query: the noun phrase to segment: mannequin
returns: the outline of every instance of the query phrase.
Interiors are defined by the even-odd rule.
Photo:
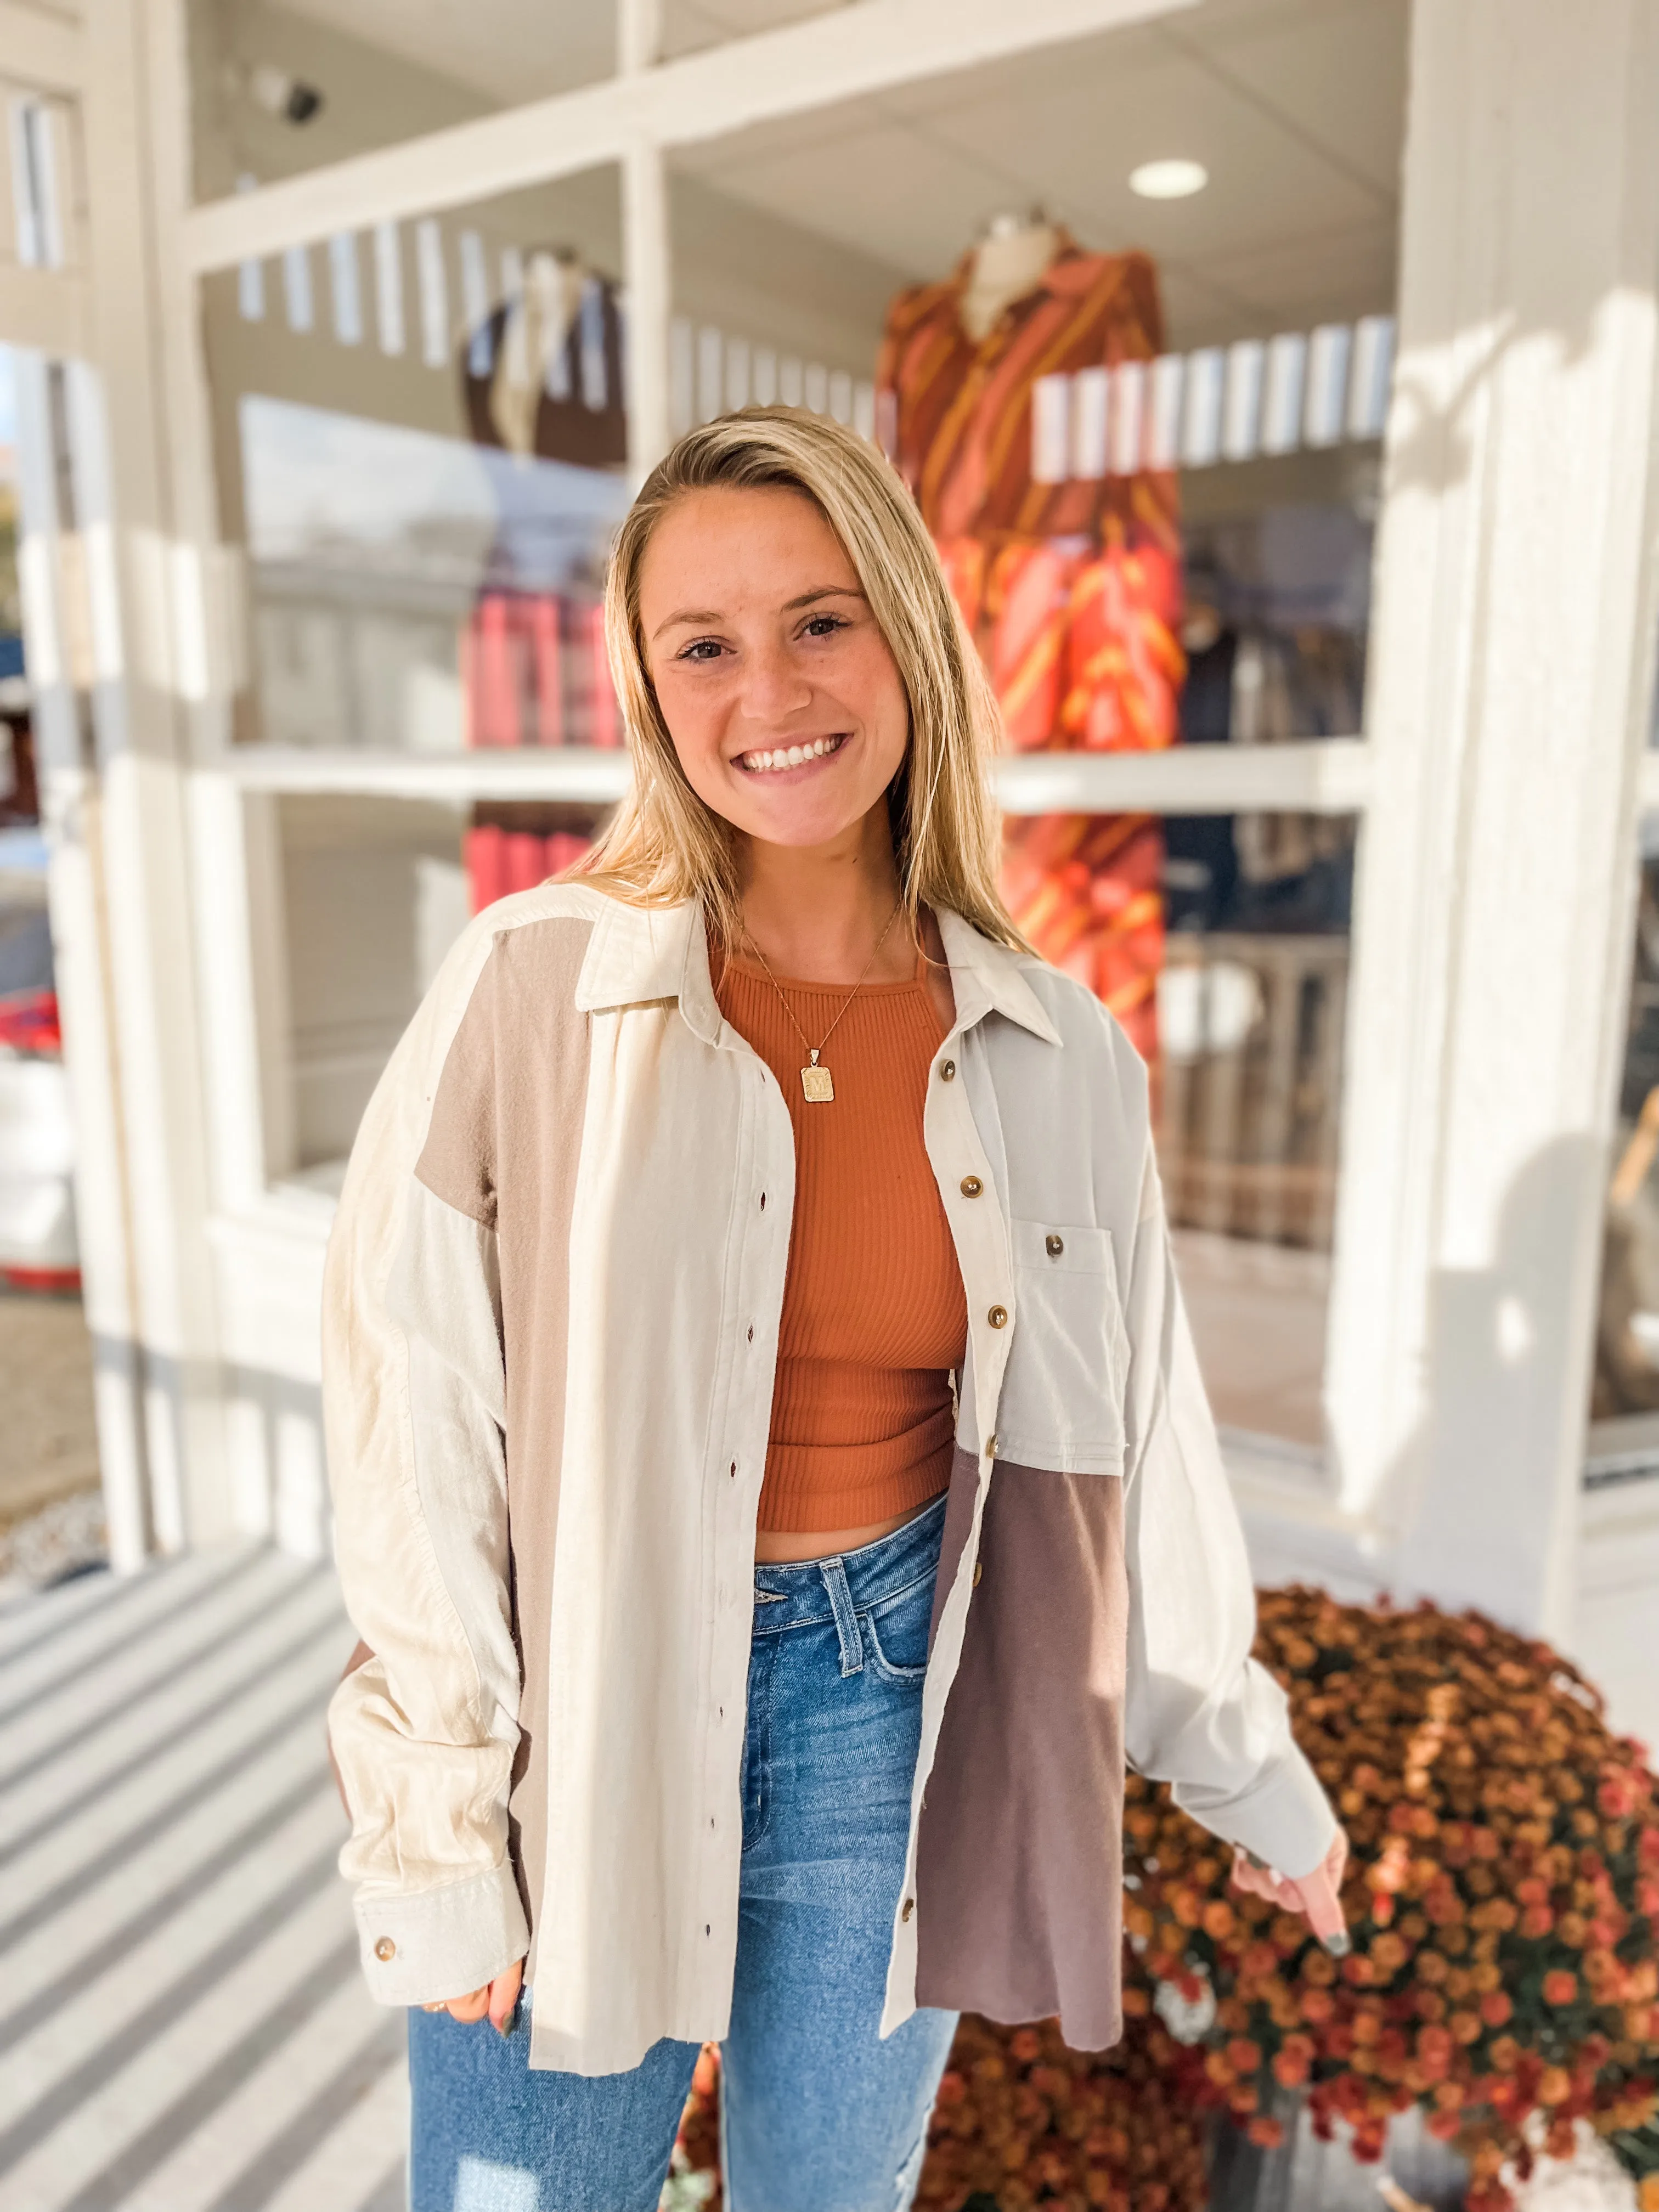
[[[1012,749],[1144,750],[1173,742],[1183,659],[1176,631],[1180,592],[1173,481],[1167,474],[1085,478],[1032,467],[1033,392],[1039,379],[1152,359],[1162,348],[1156,273],[1144,254],[1087,254],[1041,210],[998,216],[946,281],[907,289],[891,302],[877,375],[878,434],[933,531],[964,620],[988,663]],[[1162,961],[1162,826],[1147,817],[1042,816],[1009,824],[1003,884],[1012,913],[1040,950],[1102,997],[1149,1059],[1156,1051],[1155,982]]]
[[[976,343],[983,341],[1006,308],[1036,288],[1062,249],[1064,237],[1039,209],[1025,216],[1004,212],[993,218],[974,251],[968,284],[958,307],[963,327]]]
[[[599,468],[619,468],[626,459],[627,433],[623,387],[623,336],[616,287],[568,246],[532,249],[515,296],[494,307],[482,332],[468,331],[463,346],[461,365],[467,422],[474,442],[517,453]]]

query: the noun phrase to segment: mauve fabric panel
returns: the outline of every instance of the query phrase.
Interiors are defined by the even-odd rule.
[[[526,1978],[534,1979],[535,1935],[545,1860],[548,1781],[543,1758],[549,1687],[549,1618],[560,1483],[569,1288],[567,1259],[588,1078],[589,1018],[574,1008],[575,992],[593,925],[585,919],[559,917],[502,932],[451,1048],[435,1099],[430,1133],[416,1172],[435,1194],[482,1219],[514,1224],[498,1242],[507,1418],[507,1517],[514,1632],[520,1660],[520,1734],[509,1801],[509,1849],[532,1936]],[[537,1605],[520,1604],[520,1593],[537,1593]]]
[[[1124,1699],[1128,1598],[1124,1550],[1122,1483],[1115,1476],[1063,1474],[998,1461],[992,1472],[981,1531],[981,1580],[972,1593],[962,1653],[925,1798],[918,1844],[918,2003],[1016,2022],[1059,2017],[1066,2043],[1079,2050],[1105,2049],[1120,2039]],[[946,1517],[939,1589],[945,1591],[969,1534],[974,1492],[971,1460],[960,1452]]]

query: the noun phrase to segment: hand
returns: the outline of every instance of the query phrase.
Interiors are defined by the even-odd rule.
[[[1257,1863],[1241,1847],[1237,1849],[1231,1879],[1237,1888],[1279,1905],[1283,1910],[1306,1916],[1314,1934],[1335,1955],[1344,1955],[1349,1946],[1339,1893],[1350,1847],[1345,1832],[1339,1829],[1322,1864],[1303,1877],[1291,1880]]]
[[[426,2003],[422,2008],[428,2013],[447,2011],[455,2021],[471,2025],[488,2016],[490,2025],[504,2037],[508,2032],[507,2025],[515,2008],[522,1983],[524,1960],[520,1960],[483,1987],[454,2000]]]

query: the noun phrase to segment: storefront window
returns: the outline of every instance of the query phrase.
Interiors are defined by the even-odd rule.
[[[894,459],[926,518],[1003,708],[1006,896],[1030,940],[1109,1006],[1153,1070],[1160,1158],[1206,1374],[1224,1423],[1317,1451],[1358,818],[1316,754],[1361,735],[1382,431],[1390,390],[1406,9],[1391,1],[1286,24],[1273,12],[1218,3],[665,148],[669,314],[662,342],[670,433],[756,402],[798,404],[851,425]],[[631,344],[618,173],[610,167],[477,206],[367,228],[208,278],[204,291],[225,536],[245,552],[247,655],[233,757],[281,848],[292,1109],[270,1153],[274,1176],[333,1176],[374,1074],[433,962],[469,911],[571,865],[622,787],[626,766],[598,626],[599,581],[630,481],[622,358]],[[669,60],[825,11],[669,0],[662,33]],[[361,884],[380,878],[396,951],[350,949]]]
[[[244,550],[249,660],[236,735],[268,744],[428,756],[525,746],[617,747],[621,739],[603,648],[599,602],[605,551],[627,498],[618,203],[616,173],[608,169],[446,215],[380,226],[210,280],[204,292],[225,534]]]

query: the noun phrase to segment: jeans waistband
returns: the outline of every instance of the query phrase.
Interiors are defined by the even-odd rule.
[[[941,1495],[913,1519],[889,1534],[846,1553],[798,1563],[755,1565],[755,1632],[766,1633],[836,1620],[844,1604],[858,1613],[885,1601],[934,1573],[943,1536],[946,1496]]]

